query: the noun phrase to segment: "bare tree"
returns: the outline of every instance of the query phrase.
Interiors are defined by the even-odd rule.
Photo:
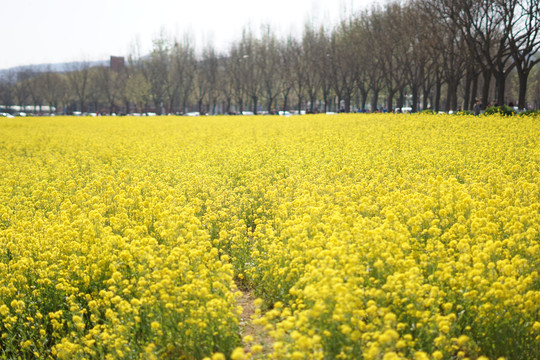
[[[24,69],[17,72],[16,75],[16,82],[13,88],[13,92],[16,104],[20,106],[21,111],[25,112],[25,106],[27,105],[27,101],[30,96],[29,82],[33,72],[29,69]]]
[[[240,61],[240,67],[243,71],[243,75],[242,77],[246,92],[251,102],[253,114],[257,114],[258,108],[258,104],[261,94],[262,85],[260,81],[261,75],[260,61],[258,59],[259,55],[258,51],[259,45],[259,41],[250,30],[246,29],[243,33],[242,38],[239,44],[240,54],[242,54]]]
[[[64,75],[53,71],[49,68],[42,76],[43,82],[43,91],[45,99],[49,106],[51,111],[54,107],[58,112],[58,107],[63,96],[67,89],[66,79]]]
[[[217,79],[218,63],[217,56],[213,47],[208,46],[204,48],[201,59],[195,63],[194,93],[197,103],[197,108],[200,113],[205,113],[209,111],[209,104],[215,104],[216,95],[217,93],[215,87]],[[207,101],[206,107],[204,107],[204,102]]]
[[[307,70],[305,74],[305,85],[306,93],[309,99],[310,107],[308,111],[312,113],[316,111],[315,107],[318,93],[319,93],[321,86],[321,73],[318,68],[318,64],[322,61],[321,57],[325,57],[325,52],[321,53],[320,38],[320,34],[311,24],[305,24],[302,40],[302,55],[305,59]]]
[[[171,103],[171,108],[173,103],[171,99],[178,95],[178,100],[180,107],[182,113],[187,111],[187,106],[191,92],[193,91],[196,64],[195,51],[189,38],[186,37],[183,42],[176,42],[171,55],[172,57],[172,67],[170,73],[170,88],[172,89],[170,93]]]
[[[167,101],[166,96],[168,92],[167,88],[170,86],[168,75],[171,69],[170,52],[170,47],[169,40],[164,36],[161,37],[153,41],[153,49],[148,60],[143,61],[143,72],[147,81],[151,87],[151,93],[152,101],[158,114],[163,114],[165,102]]]
[[[367,99],[369,91],[369,83],[368,70],[371,62],[372,54],[365,49],[370,49],[368,29],[365,28],[365,22],[362,21],[362,17],[366,16],[366,12],[360,13],[351,20],[351,37],[352,55],[355,60],[355,86],[360,97],[360,103],[359,105],[362,111],[365,111]]]
[[[291,35],[287,39],[287,61],[288,61],[292,71],[290,75],[292,82],[292,88],[297,98],[297,110],[301,111],[303,107],[303,102],[305,94],[306,80],[306,74],[309,70],[307,66],[306,60],[302,55],[302,43],[296,38]]]
[[[393,107],[393,99],[396,93],[398,93],[397,107],[401,109],[404,105],[404,96],[410,69],[407,57],[413,50],[412,38],[407,37],[407,32],[408,20],[404,12],[403,6],[398,2],[388,2],[378,16],[373,13],[374,21],[381,22],[374,27],[381,29],[381,32],[375,34],[375,40],[380,58],[379,64],[382,68],[387,96],[387,108],[390,112]]]
[[[227,56],[223,56],[219,59],[218,78],[218,86],[221,97],[224,102],[223,107],[223,111],[226,115],[232,113],[232,108],[231,108],[234,96],[235,96],[234,79],[234,73],[230,69],[232,68],[231,63],[233,59]]]
[[[355,88],[358,70],[359,67],[354,49],[354,41],[352,29],[353,26],[351,21],[346,20],[341,22],[340,26],[332,33],[330,44],[330,52],[332,63],[332,73],[333,88],[338,98],[339,102],[343,101],[344,106],[342,110],[350,113],[352,94]]]
[[[371,97],[371,111],[377,111],[379,103],[379,96],[385,82],[388,86],[389,75],[385,73],[389,71],[394,71],[394,69],[390,68],[387,60],[383,59],[390,53],[385,52],[384,40],[380,35],[384,33],[386,24],[382,12],[379,8],[375,7],[368,12],[363,13],[360,19],[361,25],[365,34],[365,44],[370,50],[371,57],[364,59],[364,65],[367,70],[367,80]],[[392,85],[390,89],[386,88],[390,99],[396,91]]]
[[[257,49],[257,65],[259,69],[260,78],[262,82],[263,93],[266,101],[266,109],[268,113],[272,112],[274,103],[280,91],[280,79],[279,77],[280,65],[279,42],[268,25],[263,30],[263,35]]]
[[[420,2],[420,8],[423,12],[423,28],[427,29],[429,36],[425,42],[426,46],[430,49],[432,55],[431,58],[436,60],[439,66],[440,71],[440,75],[446,84],[447,94],[445,105],[445,111],[458,109],[458,98],[457,100],[458,87],[466,69],[467,64],[475,63],[474,58],[469,58],[467,50],[466,39],[460,26],[451,16],[447,14],[438,6],[443,6],[432,1]],[[439,84],[437,84],[437,91],[439,91]],[[436,95],[439,97],[440,92]]]
[[[6,76],[0,79],[0,104],[4,106],[8,112],[14,104],[14,89],[16,85],[16,74],[12,71],[8,71]]]
[[[489,84],[489,75],[494,76],[496,81],[497,100],[500,104],[504,103],[505,82],[507,77],[515,65],[512,59],[512,52],[508,41],[511,31],[511,27],[505,19],[504,11],[495,0],[436,0],[432,3],[437,7],[444,17],[450,19],[458,28],[462,34],[472,56],[482,66],[484,82],[483,103],[488,101],[486,92]],[[515,5],[516,0],[507,0]]]
[[[100,94],[101,98],[106,102],[109,114],[115,112],[115,108],[117,101],[121,98],[122,86],[122,81],[121,77],[123,74],[118,72],[112,71],[109,67],[105,66],[98,66],[94,74],[95,78],[94,79],[96,85],[96,89]]]
[[[207,96],[208,107],[211,114],[215,114],[219,92],[216,85],[217,85],[219,74],[219,58],[214,48],[209,46],[205,52],[203,52],[203,58],[202,60],[205,65],[206,71],[207,80],[209,85],[209,90]]]
[[[289,99],[291,92],[295,85],[296,80],[295,77],[296,47],[294,44],[294,39],[290,37],[280,43],[280,62],[281,66],[280,77],[280,91],[282,99],[282,111],[287,111],[289,104]]]
[[[417,112],[420,101],[420,96],[423,89],[426,85],[430,85],[426,79],[427,75],[426,72],[430,69],[429,62],[431,59],[427,50],[429,42],[431,39],[431,33],[428,26],[424,23],[425,18],[418,16],[418,9],[412,4],[408,4],[402,8],[403,19],[402,24],[403,42],[404,46],[403,50],[404,54],[403,60],[403,64],[412,96],[412,112]],[[427,99],[424,99],[423,109],[427,108]]]
[[[36,72],[31,70],[29,74],[29,78],[26,80],[29,93],[33,107],[32,107],[34,115],[36,113],[36,109],[39,108],[39,112],[41,112],[41,107],[43,100],[42,82],[41,81],[40,74]]]
[[[75,96],[78,102],[80,111],[82,112],[86,111],[86,103],[88,95],[87,91],[88,89],[90,74],[90,63],[86,61],[81,62],[76,62],[69,65],[66,73],[70,89]]]
[[[534,108],[539,109],[540,109],[540,71],[538,67],[531,71],[532,84],[531,89],[530,100],[532,101]]]
[[[233,85],[234,100],[237,112],[242,112],[244,109],[246,93],[247,93],[247,82],[245,69],[247,68],[246,59],[250,56],[245,53],[243,46],[239,43],[234,43],[229,51],[229,58],[226,64],[226,70],[229,75],[230,73],[229,80]]]
[[[332,69],[331,71],[332,64],[330,35],[325,27],[321,26],[318,32],[318,44],[317,48],[319,53],[316,70],[318,72],[320,80],[320,89],[324,105],[324,112],[330,111],[330,98],[333,85],[331,79]]]
[[[509,28],[509,43],[510,49],[516,68],[519,80],[519,90],[518,105],[520,109],[526,108],[526,101],[527,81],[531,70],[536,64],[540,62],[540,56],[535,56],[540,50],[540,3],[536,0],[516,0],[512,1],[504,0],[498,0],[498,6],[501,10],[503,14],[504,24],[504,28]]]
[[[139,113],[146,112],[146,105],[151,98],[151,84],[147,80],[142,71],[132,71],[127,81],[126,86],[126,96],[129,101],[135,104]]]
[[[87,89],[87,111],[93,113],[97,113],[101,112],[101,105],[106,102],[106,98],[104,93],[101,87],[100,81],[98,73],[100,68],[104,68],[101,66],[97,67],[92,67],[89,72],[89,77]]]

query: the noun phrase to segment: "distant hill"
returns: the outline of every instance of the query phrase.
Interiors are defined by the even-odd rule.
[[[60,73],[68,71],[71,69],[77,69],[81,65],[85,63],[89,64],[91,67],[98,66],[109,66],[109,60],[101,60],[103,61],[75,62],[71,62],[48,64],[43,64],[20,66],[0,70],[0,78],[6,77],[10,72],[15,73],[22,71],[28,70],[36,72],[45,72],[47,71],[60,72]]]

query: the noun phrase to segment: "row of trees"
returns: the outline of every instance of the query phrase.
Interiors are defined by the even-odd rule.
[[[263,28],[259,36],[248,30],[223,53],[209,45],[198,51],[188,38],[178,41],[162,36],[154,41],[151,53],[145,57],[133,53],[125,66],[114,70],[105,66],[92,66],[84,62],[63,72],[25,70],[14,73],[0,81],[0,103],[7,105],[43,104],[60,109],[75,109],[80,111],[181,113],[191,111],[206,113],[255,112],[294,109],[312,111],[349,111],[359,109],[391,109],[410,105],[414,111],[431,107],[435,110],[471,109],[477,97],[485,106],[491,102],[506,103],[516,101],[519,108],[525,108],[528,102],[540,107],[540,74],[533,68],[540,60],[540,6],[537,0],[410,0],[405,2],[395,1],[351,15],[333,28],[308,24],[300,36],[278,37],[269,26]]]

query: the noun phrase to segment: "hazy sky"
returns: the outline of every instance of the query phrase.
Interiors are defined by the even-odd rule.
[[[211,42],[217,49],[226,49],[231,41],[239,39],[243,28],[249,26],[257,32],[262,24],[270,24],[280,35],[291,32],[300,32],[306,21],[313,21],[317,24],[334,24],[342,17],[381,1],[373,0],[186,0],[86,0],[2,0],[0,4],[0,69],[23,65],[109,59],[109,55],[124,56],[132,52],[134,45],[138,44],[142,54],[149,52],[153,40],[164,31],[167,36],[181,38],[185,34],[190,34],[198,46]]]

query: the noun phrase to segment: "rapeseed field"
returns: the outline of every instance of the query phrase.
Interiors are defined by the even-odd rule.
[[[21,118],[0,120],[0,359],[436,359],[540,359],[540,118],[528,117],[370,114],[366,115],[314,115],[291,117],[174,117]],[[257,309],[251,322],[266,332],[265,341],[241,333],[240,291],[248,289],[255,292]]]

